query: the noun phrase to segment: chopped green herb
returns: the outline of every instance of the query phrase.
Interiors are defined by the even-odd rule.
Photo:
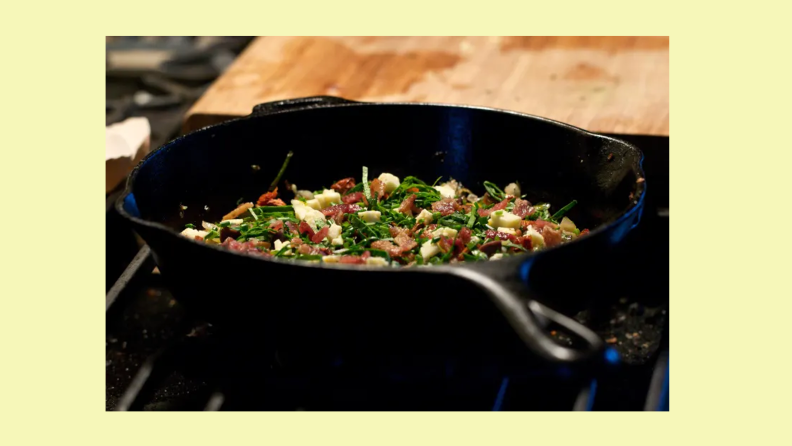
[[[371,193],[370,188],[368,182],[368,168],[365,166],[363,166],[362,171],[362,182],[364,191],[364,195],[369,203],[373,202],[372,201]]]
[[[279,182],[287,167],[292,156],[293,156],[293,152],[289,151],[277,175],[269,187],[269,192],[273,191]]]
[[[485,188],[491,197],[497,201],[501,201],[505,199],[505,192],[496,185],[488,181],[484,181],[483,184]]]
[[[571,202],[552,215],[552,220],[556,221],[560,221],[561,218],[578,203],[577,202],[576,200],[572,200]]]

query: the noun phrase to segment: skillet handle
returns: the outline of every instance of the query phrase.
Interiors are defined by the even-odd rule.
[[[557,312],[534,300],[528,300],[503,285],[501,281],[477,269],[462,267],[450,268],[449,272],[467,280],[487,293],[494,303],[506,318],[514,330],[530,349],[543,358],[552,361],[572,365],[597,360],[602,357],[605,352],[605,345],[598,335],[588,328],[569,317]],[[576,349],[559,345],[545,332],[537,317],[537,314],[561,326],[583,340],[585,345],[583,349]],[[531,268],[532,260],[523,264],[523,269]]]
[[[251,116],[261,116],[287,110],[312,108],[319,106],[356,103],[358,101],[353,101],[342,98],[331,96],[314,96],[308,97],[269,102],[256,105],[253,109]]]

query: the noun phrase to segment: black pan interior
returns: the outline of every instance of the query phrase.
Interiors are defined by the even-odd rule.
[[[190,134],[171,143],[145,161],[138,170],[136,180],[147,187],[133,188],[142,218],[180,229],[188,222],[217,221],[241,200],[253,201],[266,190],[279,169],[288,151],[295,152],[284,178],[304,189],[321,189],[344,177],[361,178],[361,166],[368,166],[371,178],[387,171],[401,177],[412,175],[431,183],[438,177],[457,179],[476,193],[483,194],[482,181],[488,180],[503,186],[517,180],[531,202],[550,201],[556,210],[573,199],[579,202],[569,215],[579,226],[593,228],[616,218],[634,203],[631,194],[637,190],[636,181],[640,174],[640,153],[629,145],[549,121],[485,109],[424,105],[388,104],[367,104],[302,110],[237,120]],[[284,197],[287,203],[292,194],[285,192]]]

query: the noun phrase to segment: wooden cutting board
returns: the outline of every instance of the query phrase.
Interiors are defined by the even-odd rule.
[[[253,106],[263,102],[316,95],[332,95],[361,101],[418,101],[485,106],[525,112],[561,121],[596,132],[669,136],[669,37],[261,37],[256,39],[194,105],[185,117],[184,131],[189,131],[228,119],[249,114]]]

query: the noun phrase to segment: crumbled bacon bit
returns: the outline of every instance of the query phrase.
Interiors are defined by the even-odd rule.
[[[458,209],[459,209],[459,205],[455,199],[450,198],[446,197],[439,201],[432,203],[432,209],[434,212],[438,212],[442,215],[445,216],[449,215],[453,213]]]
[[[263,206],[271,200],[276,198],[277,196],[278,189],[277,187],[271,192],[267,192],[261,195],[258,200],[257,203],[259,206]]]
[[[311,237],[311,241],[314,243],[318,243],[322,242],[327,235],[329,231],[329,227],[325,226],[317,232],[312,236]]]
[[[294,223],[290,221],[287,221],[285,224],[289,231],[294,234],[299,234],[300,232],[298,226]]]
[[[369,251],[365,251],[361,256],[362,259],[365,260],[370,257],[371,257],[371,253]]]
[[[487,209],[479,208],[478,211],[479,216],[489,216],[493,212],[504,209],[514,197],[508,195],[504,200]]]
[[[327,217],[335,216],[340,213],[342,214],[355,213],[363,209],[355,204],[339,204],[323,209],[321,212]]]
[[[314,255],[321,254],[325,255],[328,254],[327,250],[323,248],[306,244],[301,244],[297,249],[297,253],[304,255]]]
[[[524,249],[525,249],[529,252],[531,252],[533,248],[532,243],[532,239],[533,238],[525,236],[527,237],[520,237],[520,243]]]
[[[467,245],[470,241],[472,234],[470,230],[466,227],[463,227],[458,233],[455,239],[454,248],[453,259],[464,260],[463,254],[468,251]]]
[[[443,236],[442,235],[436,244],[442,253],[447,253],[451,250],[454,245],[454,243],[453,239]]]
[[[221,245],[231,250],[252,254],[264,256],[270,256],[272,255],[268,252],[257,249],[258,241],[252,240],[242,243],[238,242],[232,238],[228,237]]]
[[[401,255],[402,251],[400,247],[395,245],[389,241],[379,240],[372,243],[371,246],[373,249],[377,249],[385,251],[392,257],[397,257]]]
[[[543,234],[544,228],[558,229],[558,225],[554,223],[544,220],[540,218],[534,221],[529,222],[530,225],[535,227],[537,231]]]
[[[356,183],[354,177],[350,177],[338,181],[330,187],[332,189],[338,192],[342,195],[346,194],[349,190],[355,187]]]
[[[356,192],[348,194],[342,197],[342,202],[346,204],[352,204],[363,201],[364,196],[363,192]]]
[[[284,224],[282,220],[275,220],[269,227],[274,230],[277,231],[282,229]]]
[[[556,230],[549,226],[545,226],[542,233],[546,246],[550,248],[561,244],[562,239],[561,232]]]
[[[585,229],[579,232],[581,233],[577,236],[580,237],[581,237],[585,235],[589,234],[589,229]]]
[[[313,238],[314,234],[315,236],[315,231],[313,230],[309,224],[304,221],[301,221],[299,225],[299,233],[302,234],[307,233],[309,238]]]
[[[512,211],[513,214],[519,216],[517,217],[523,218],[533,212],[533,210],[529,201],[518,198],[515,201],[514,207]]]
[[[498,238],[501,240],[507,240],[511,241],[515,243],[519,243],[520,241],[516,235],[495,231],[497,230],[487,230],[485,233],[485,239],[493,239]]]
[[[370,182],[370,188],[372,196],[377,198],[377,201],[380,201],[385,195],[385,183],[380,181],[378,178],[376,178]]]
[[[407,231],[403,231],[395,237],[394,241],[400,248],[402,252],[410,251],[417,246],[417,242],[409,235],[408,236]]]
[[[344,255],[339,259],[339,263],[346,264],[361,264],[365,263],[365,259],[359,256]]]
[[[280,199],[279,198],[275,198],[268,201],[265,205],[268,206],[286,206],[286,203]]]
[[[489,242],[482,244],[479,248],[480,251],[490,256],[500,251],[503,243],[499,240],[495,241]]]
[[[615,154],[611,153],[607,156],[607,160],[610,161],[612,161],[614,157],[614,155]]]
[[[472,233],[469,228],[465,226],[460,230],[457,236],[457,240],[461,242],[462,244],[466,245],[470,242],[472,234]]]
[[[418,196],[413,194],[405,198],[402,202],[397,210],[399,212],[409,216],[412,216],[415,209],[415,205],[414,203],[417,197]]]

